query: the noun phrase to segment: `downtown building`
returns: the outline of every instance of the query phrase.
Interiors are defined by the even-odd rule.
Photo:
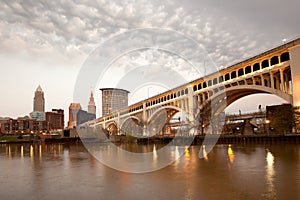
[[[32,134],[37,134],[45,132],[47,132],[49,128],[49,123],[46,121],[40,121],[32,119],[28,116],[24,116],[26,117],[20,117],[16,119],[8,118],[4,119],[6,120],[1,120],[1,124],[0,125],[1,129],[1,134],[5,134],[9,135],[9,134],[13,135]]]
[[[33,101],[33,112],[30,113],[30,118],[29,116],[21,117],[16,118],[18,119],[8,118],[0,118],[0,133],[3,134],[21,135],[24,134],[39,134],[46,133],[53,130],[64,130],[64,110],[60,109],[52,109],[52,112],[45,112],[45,104],[44,93],[40,85],[38,88],[36,89]]]
[[[48,122],[49,126],[49,131],[58,130],[63,130],[64,128],[64,110],[62,109],[52,109],[52,111],[50,112],[46,112],[46,121]]]
[[[129,91],[123,89],[113,88],[102,88],[100,89],[102,92],[102,116],[105,116],[110,114],[120,109],[128,107],[128,95]]]
[[[88,105],[88,111],[83,110],[80,104],[81,103],[71,103],[69,107],[69,114],[68,129],[64,130],[64,137],[78,137],[77,131],[76,130],[76,126],[86,122],[92,120],[96,119],[96,107],[95,105],[93,93],[91,91],[90,99]]]
[[[33,103],[33,112],[30,113],[30,117],[35,120],[39,120],[42,121],[46,119],[45,112],[45,102],[44,93],[40,85],[39,85],[35,92]]]

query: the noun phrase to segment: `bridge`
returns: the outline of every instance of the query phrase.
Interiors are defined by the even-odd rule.
[[[114,134],[130,134],[138,136],[152,136],[158,134],[171,119],[179,112],[186,116],[188,122],[190,122],[191,134],[197,134],[205,127],[205,131],[213,133],[218,132],[217,127],[220,114],[227,106],[241,98],[251,94],[264,93],[277,95],[295,107],[300,107],[300,38],[299,38],[231,66],[226,67],[219,71],[175,88],[134,104],[124,109],[119,110],[111,114],[97,119],[93,121],[88,122],[88,126],[100,126],[105,129]]]

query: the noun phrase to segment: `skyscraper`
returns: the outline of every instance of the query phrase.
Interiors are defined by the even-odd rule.
[[[96,112],[96,106],[94,100],[93,92],[91,91],[89,104],[88,105],[88,113],[94,114],[95,116]]]
[[[77,120],[77,114],[79,111],[80,109],[81,111],[81,105],[78,103],[71,103],[69,107],[69,117],[68,128],[71,128],[69,129],[76,127],[77,123],[76,124]]]
[[[40,85],[36,89],[33,102],[33,112],[30,113],[31,118],[35,120],[41,120],[39,121],[45,120],[45,104],[44,93]]]
[[[110,114],[120,109],[124,108],[128,106],[128,95],[129,91],[121,89],[113,88],[103,88],[99,90],[103,91],[102,92],[102,116],[105,116]]]
[[[34,100],[33,105],[33,112],[45,112],[45,104],[44,93],[40,85],[39,85],[35,92]]]

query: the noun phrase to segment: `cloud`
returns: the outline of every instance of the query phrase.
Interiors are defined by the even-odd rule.
[[[96,1],[77,0],[57,1],[59,2],[29,0],[25,1],[11,1],[5,0],[0,3],[1,13],[1,36],[0,51],[26,51],[30,53],[34,53],[39,52],[44,49],[48,49],[49,53],[56,52],[71,56],[76,55],[76,51],[87,55],[100,43],[113,35],[122,31],[134,28],[153,27],[157,27],[170,28],[182,32],[188,36],[193,38],[207,49],[213,60],[219,65],[226,65],[242,59],[252,54],[259,45],[252,42],[264,40],[257,34],[260,30],[252,30],[246,25],[241,24],[244,21],[248,22],[254,14],[248,12],[242,13],[248,6],[251,9],[258,9],[259,13],[254,16],[261,16],[261,12],[268,16],[272,16],[265,6],[260,3],[235,3],[233,7],[221,2],[215,3],[208,3],[203,1],[187,3],[184,4],[179,1],[148,1],[144,0],[138,1],[129,0],[115,1],[102,0]],[[269,7],[274,10],[279,9],[273,3]],[[235,15],[228,12],[235,12],[242,20],[238,20]],[[285,15],[276,13],[276,20],[279,15],[286,19]],[[190,9],[193,7],[197,9]]]

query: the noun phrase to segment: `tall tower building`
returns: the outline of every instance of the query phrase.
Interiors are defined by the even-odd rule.
[[[81,109],[81,105],[78,103],[71,103],[69,107],[69,117],[68,128],[71,128],[69,129],[76,127],[77,123],[76,124],[77,120],[77,114]]]
[[[129,91],[121,89],[113,88],[103,88],[99,90],[103,91],[102,92],[102,116],[105,116],[110,114],[120,109],[124,108],[128,106],[128,95]]]
[[[89,104],[88,105],[88,113],[90,113],[96,115],[96,106],[94,100],[93,92],[91,91]]]
[[[33,102],[33,112],[30,113],[31,118],[35,120],[39,120],[41,121],[45,120],[45,104],[44,93],[40,85],[36,89]]]
[[[34,100],[33,105],[33,112],[45,112],[45,104],[44,93],[40,85],[39,85],[35,92]]]

